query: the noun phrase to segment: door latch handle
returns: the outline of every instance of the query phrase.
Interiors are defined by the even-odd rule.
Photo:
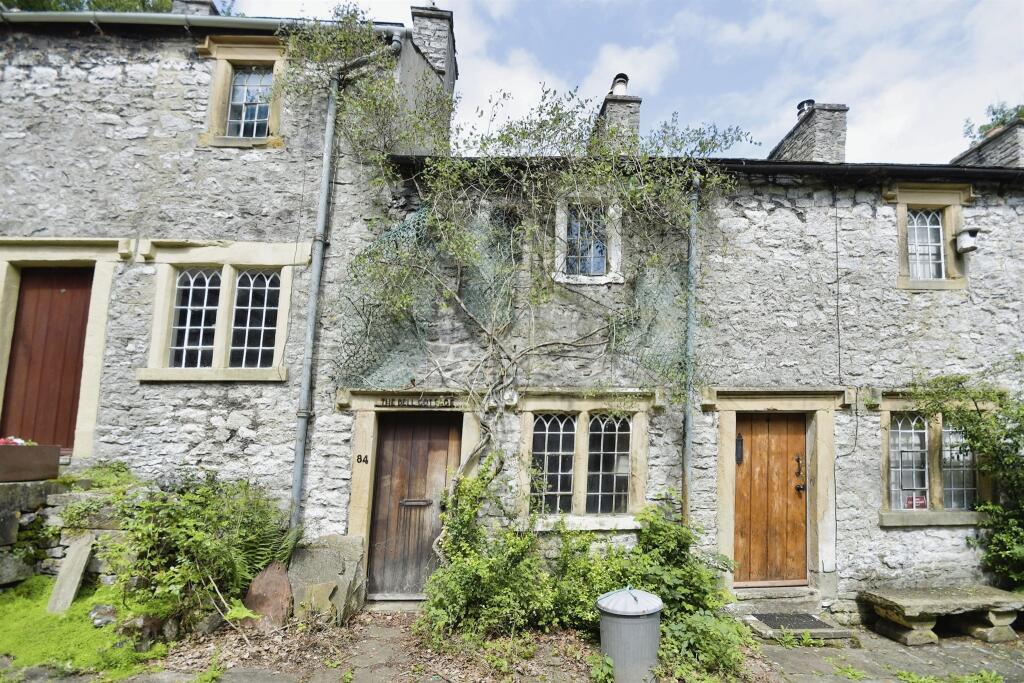
[[[424,507],[432,505],[432,499],[422,498],[420,499],[402,499],[399,503],[400,506],[409,507]]]
[[[801,456],[797,455],[795,459],[797,467],[796,470],[796,477],[802,477],[802,461]]]

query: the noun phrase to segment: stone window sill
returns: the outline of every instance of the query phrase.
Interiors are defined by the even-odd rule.
[[[282,366],[267,368],[141,368],[136,370],[136,378],[140,382],[278,382],[287,380],[287,369]]]
[[[549,532],[554,530],[559,521],[564,521],[567,529],[573,531],[634,531],[639,529],[640,525],[633,515],[565,514],[561,515],[545,515],[538,518],[534,529],[539,532]]]
[[[553,276],[554,281],[562,284],[585,285],[620,284],[624,283],[624,278],[622,274],[613,272],[602,276],[590,276],[570,275],[560,272],[556,272]]]
[[[918,527],[957,526],[976,526],[981,518],[981,513],[970,511],[948,511],[929,510],[925,511],[883,511],[879,513],[879,526],[883,528]]]
[[[963,277],[939,280],[912,280],[905,276],[898,276],[897,283],[897,288],[905,290],[927,291],[944,290],[954,290],[965,289],[967,286],[967,278]]]
[[[200,144],[204,146],[224,148],[259,149],[266,148],[280,148],[284,146],[284,139],[276,135],[260,138],[249,138],[222,136],[216,136],[208,134],[204,134],[200,136]]]

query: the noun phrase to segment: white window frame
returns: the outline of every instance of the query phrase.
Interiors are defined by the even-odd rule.
[[[584,285],[619,284],[624,282],[622,268],[621,209],[614,205],[608,205],[604,202],[583,196],[566,196],[556,201],[555,214],[555,254],[553,278],[558,283]],[[572,204],[605,206],[606,248],[607,266],[605,274],[596,276],[571,274],[566,273],[569,207]]]
[[[630,530],[638,528],[634,515],[646,504],[649,411],[653,408],[653,399],[646,394],[631,396],[626,400],[620,398],[594,399],[572,396],[556,396],[542,394],[525,396],[520,399],[521,419],[521,452],[522,474],[520,484],[524,493],[524,507],[532,500],[534,418],[542,414],[557,414],[574,416],[576,420],[575,446],[573,460],[572,504],[570,513],[540,513],[538,521],[538,530],[550,530],[560,520],[565,522],[568,528],[580,530]],[[629,485],[626,511],[621,513],[586,513],[589,457],[589,434],[591,417],[598,415],[622,416],[628,418],[630,426]]]
[[[141,240],[140,256],[156,266],[156,291],[150,348],[147,367],[136,369],[137,380],[145,382],[188,381],[283,381],[287,379],[287,370],[284,365],[284,352],[287,339],[290,303],[295,268],[309,264],[311,246],[309,242],[285,243],[235,242],[229,243],[162,240]],[[182,270],[195,268],[219,268],[221,272],[221,290],[218,305],[212,367],[189,368],[170,367],[172,320],[178,275]],[[229,366],[237,282],[239,273],[247,270],[277,271],[281,276],[273,363],[270,367],[250,368]]]

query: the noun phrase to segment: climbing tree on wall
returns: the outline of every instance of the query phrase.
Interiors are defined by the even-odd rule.
[[[332,21],[288,29],[289,71],[282,86],[290,94],[309,98],[323,92],[336,68],[358,54],[381,55],[345,83],[339,100],[337,128],[349,153],[359,160],[381,192],[373,241],[353,258],[345,287],[344,339],[334,361],[339,386],[387,389],[438,385],[465,394],[484,425],[478,456],[491,448],[489,433],[510,397],[535,376],[561,376],[580,365],[603,368],[577,385],[599,391],[602,383],[659,389],[672,400],[684,401],[686,381],[696,370],[685,354],[687,226],[695,200],[703,209],[730,186],[730,178],[706,159],[746,137],[739,129],[681,125],[675,116],[643,134],[600,119],[594,103],[573,92],[544,91],[539,101],[522,116],[507,116],[508,94],[498,94],[470,126],[451,125],[452,101],[437,85],[419,84],[411,107],[395,78],[394,56],[378,50],[381,42],[368,20],[352,7],[341,7]],[[622,242],[621,285],[594,287],[555,279],[559,208],[578,201],[600,216],[618,222]],[[472,352],[460,359],[432,353],[428,340],[443,319],[456,322]],[[393,155],[407,150],[430,151],[414,159]],[[693,189],[699,177],[699,200]]]

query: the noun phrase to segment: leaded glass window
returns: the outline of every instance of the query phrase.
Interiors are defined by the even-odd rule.
[[[889,467],[890,509],[895,510],[928,510],[928,426],[922,415],[914,413],[893,413],[890,420]]]
[[[273,78],[272,67],[252,66],[248,67],[237,66],[233,75],[228,110],[226,135],[230,137],[259,138],[268,136],[271,90]]]
[[[543,512],[549,513],[570,512],[572,507],[573,487],[573,464],[575,448],[576,417],[572,415],[552,414],[539,414],[534,417],[532,457],[533,474],[531,492]]]
[[[281,286],[279,273],[253,270],[239,272],[237,277],[229,367],[244,367],[248,368],[271,367],[274,361],[277,327],[277,318]]]
[[[170,358],[169,367],[192,368],[212,367],[213,363],[214,340],[221,283],[221,270],[189,269],[179,273],[176,282],[175,302],[172,317]]]
[[[918,280],[941,279],[945,278],[945,248],[943,236],[942,211],[933,209],[909,209],[907,215],[907,251],[911,279]]]
[[[630,471],[630,421],[628,417],[617,417],[606,415],[595,415],[590,418],[589,430],[586,513],[626,513],[628,504]]]
[[[566,252],[565,271],[566,275],[602,276],[607,273],[607,231],[604,212],[600,206],[574,204],[569,206],[566,239]]]
[[[942,432],[942,443],[941,462],[943,482],[943,500],[945,509],[962,510],[972,510],[977,497],[977,480],[975,463],[973,454],[967,446],[962,431],[944,425]]]

